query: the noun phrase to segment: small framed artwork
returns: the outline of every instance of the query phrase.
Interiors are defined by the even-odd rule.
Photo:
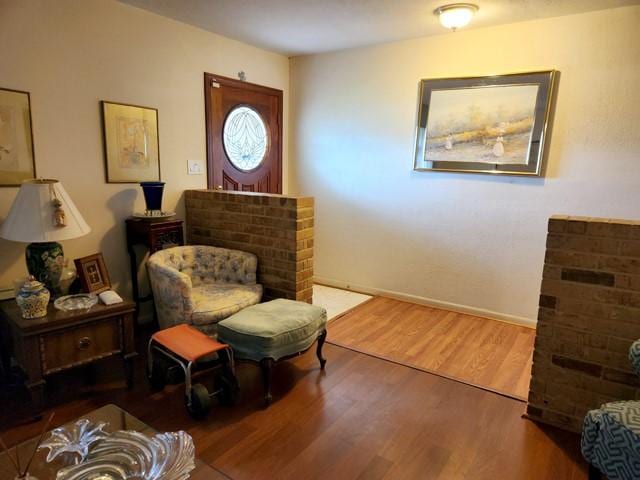
[[[109,277],[103,257],[101,253],[96,254],[80,258],[74,260],[78,276],[82,289],[85,293],[99,293],[111,289]]]
[[[543,164],[546,140],[548,135],[554,88],[557,72],[553,70],[538,72],[480,77],[421,80],[419,97],[414,165],[415,170],[539,176],[543,175]]]
[[[144,181],[160,181],[160,176],[158,124],[158,110],[153,108],[102,101],[101,103],[107,183],[138,183]]]
[[[0,88],[0,186],[19,186],[23,181],[36,178],[35,165],[29,92]]]

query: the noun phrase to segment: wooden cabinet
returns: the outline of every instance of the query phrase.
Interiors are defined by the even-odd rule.
[[[171,247],[184,245],[183,226],[183,220],[151,219],[142,219],[133,217],[126,220],[126,226],[127,248],[129,254],[133,296],[133,300],[138,304],[143,301],[152,300],[151,294],[144,297],[140,296],[138,281],[138,261],[134,247],[137,245],[145,246],[148,250],[150,255],[159,250]]]
[[[132,360],[135,355],[133,321],[135,309],[135,303],[129,301],[109,306],[98,304],[88,310],[73,312],[64,312],[57,310],[50,304],[47,316],[36,319],[24,319],[14,300],[0,303],[0,312],[10,331],[13,355],[27,376],[27,387],[30,389],[36,410],[41,410],[46,376],[57,372],[93,362],[115,355],[120,355],[124,361],[127,385],[132,386]]]

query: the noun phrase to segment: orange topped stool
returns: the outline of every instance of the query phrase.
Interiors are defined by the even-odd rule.
[[[185,400],[187,409],[191,415],[197,418],[205,416],[211,408],[211,397],[216,395],[223,404],[235,404],[239,390],[234,370],[233,352],[230,346],[217,341],[195,328],[185,324],[181,324],[154,333],[149,341],[148,350],[147,376],[153,390],[162,390],[166,384],[167,374],[166,362],[162,362],[161,358],[171,360],[181,367],[185,376]],[[222,370],[215,378],[214,387],[211,394],[207,388],[201,383],[192,384],[192,375],[214,370]]]

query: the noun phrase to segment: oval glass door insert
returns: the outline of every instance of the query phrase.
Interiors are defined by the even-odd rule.
[[[267,151],[268,138],[266,126],[259,114],[251,108],[244,105],[240,105],[233,108],[226,117],[223,127],[223,143],[226,154],[231,163],[240,170],[249,171],[258,167],[265,158]]]

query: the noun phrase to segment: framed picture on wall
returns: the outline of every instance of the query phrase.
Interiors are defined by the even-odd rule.
[[[35,165],[29,92],[0,88],[0,186],[19,186],[23,181],[36,178]]]
[[[138,183],[144,181],[160,181],[158,121],[158,110],[153,108],[102,101],[101,103],[107,183]]]
[[[553,95],[557,71],[548,71],[480,77],[421,80],[419,97],[414,165],[414,170],[464,172],[496,174],[542,176],[545,144],[548,135]]]
[[[80,258],[74,260],[79,280],[83,291],[87,293],[100,293],[111,288],[110,280],[103,257],[101,253],[97,253],[92,255]]]

